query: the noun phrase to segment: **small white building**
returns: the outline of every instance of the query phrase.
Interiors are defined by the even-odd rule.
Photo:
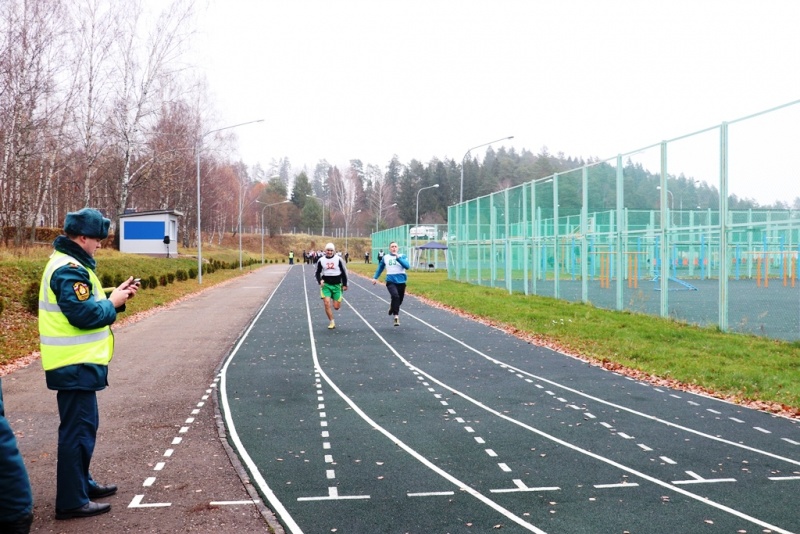
[[[177,257],[177,241],[178,217],[183,216],[181,212],[173,210],[156,210],[124,214],[120,216],[120,235],[119,244],[121,252],[153,255],[156,256]]]

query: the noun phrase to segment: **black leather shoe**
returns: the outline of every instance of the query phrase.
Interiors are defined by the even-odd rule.
[[[88,492],[87,491],[89,499],[107,497],[113,495],[117,492],[117,486],[113,484],[103,485],[99,485],[94,486],[90,486]]]
[[[60,520],[88,517],[94,516],[106,513],[110,511],[111,505],[107,503],[97,503],[90,501],[85,505],[76,509],[66,510],[56,510],[55,519]]]

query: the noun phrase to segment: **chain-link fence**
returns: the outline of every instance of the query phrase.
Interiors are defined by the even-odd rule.
[[[437,237],[448,245],[448,271],[450,279],[574,301],[590,302],[600,307],[646,313],[735,331],[791,340],[800,339],[800,287],[797,282],[797,262],[800,249],[800,185],[793,159],[798,137],[796,125],[800,123],[800,100],[786,105],[551,176],[449,207],[447,233]],[[408,228],[400,227],[393,239],[408,245]],[[747,207],[768,204],[770,209]]]

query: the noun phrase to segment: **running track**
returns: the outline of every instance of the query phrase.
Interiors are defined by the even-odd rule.
[[[230,439],[266,502],[276,513],[288,533],[435,533],[530,532],[556,534],[601,533],[800,533],[800,428],[796,422],[706,397],[642,383],[558,353],[527,343],[502,332],[406,297],[399,327],[391,326],[386,289],[354,274],[336,319],[337,329],[329,331],[311,268],[299,264],[291,269],[237,344],[221,371],[220,396]]]

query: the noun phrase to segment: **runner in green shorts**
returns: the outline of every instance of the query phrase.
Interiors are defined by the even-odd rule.
[[[335,329],[335,324],[333,314],[333,310],[339,310],[343,296],[343,291],[347,291],[347,274],[344,262],[335,252],[335,248],[333,243],[328,243],[325,248],[324,255],[318,260],[315,275],[316,280],[320,286],[320,295],[324,303],[325,311],[329,321],[328,329]]]

